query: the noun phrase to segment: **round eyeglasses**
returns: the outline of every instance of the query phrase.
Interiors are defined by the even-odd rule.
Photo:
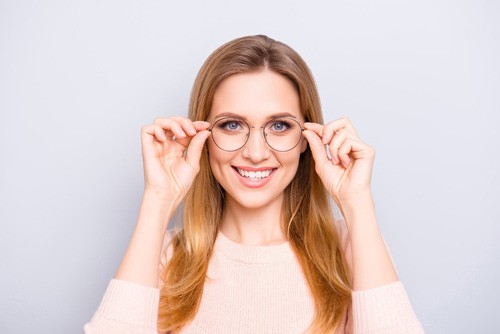
[[[290,117],[286,117],[276,118],[269,121],[262,127],[250,126],[242,119],[228,117],[217,120],[208,130],[212,132],[212,138],[217,147],[228,152],[236,151],[242,148],[247,142],[250,136],[250,132],[251,128],[262,128],[263,136],[266,142],[273,150],[281,152],[286,152],[291,150],[299,144],[304,129],[297,120]]]

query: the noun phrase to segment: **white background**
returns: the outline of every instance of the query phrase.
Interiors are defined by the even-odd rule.
[[[377,153],[373,181],[379,223],[414,307],[428,333],[493,333],[499,331],[500,233],[499,185],[500,157],[500,6],[498,1],[387,1],[198,1],[4,1],[0,2],[0,333],[79,333],[93,314],[124,253],[135,224],[143,188],[140,128],[160,116],[186,115],[191,85],[202,62],[217,46],[239,36],[262,33],[291,45],[303,56],[315,75],[327,121],[346,115],[352,120],[362,139],[374,147]]]

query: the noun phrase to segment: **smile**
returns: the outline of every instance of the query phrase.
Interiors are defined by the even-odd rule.
[[[235,168],[241,176],[253,180],[260,180],[266,178],[272,173],[273,169],[264,170],[260,171],[250,171],[239,168]]]

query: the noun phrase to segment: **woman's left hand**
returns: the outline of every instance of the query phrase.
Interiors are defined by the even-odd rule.
[[[305,123],[303,134],[309,144],[315,163],[315,168],[324,185],[334,199],[337,205],[371,194],[371,177],[375,154],[375,150],[359,138],[350,120],[346,116],[325,125],[321,125],[316,123]],[[326,150],[328,150],[331,157],[329,160]]]

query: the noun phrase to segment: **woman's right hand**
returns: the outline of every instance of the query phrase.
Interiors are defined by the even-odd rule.
[[[152,125],[143,126],[141,130],[142,153],[144,168],[145,192],[152,192],[161,196],[166,199],[180,203],[192,184],[195,177],[199,171],[199,161],[205,141],[210,136],[209,123],[202,121],[192,121],[188,118],[178,117],[170,117],[168,118],[157,118]]]

